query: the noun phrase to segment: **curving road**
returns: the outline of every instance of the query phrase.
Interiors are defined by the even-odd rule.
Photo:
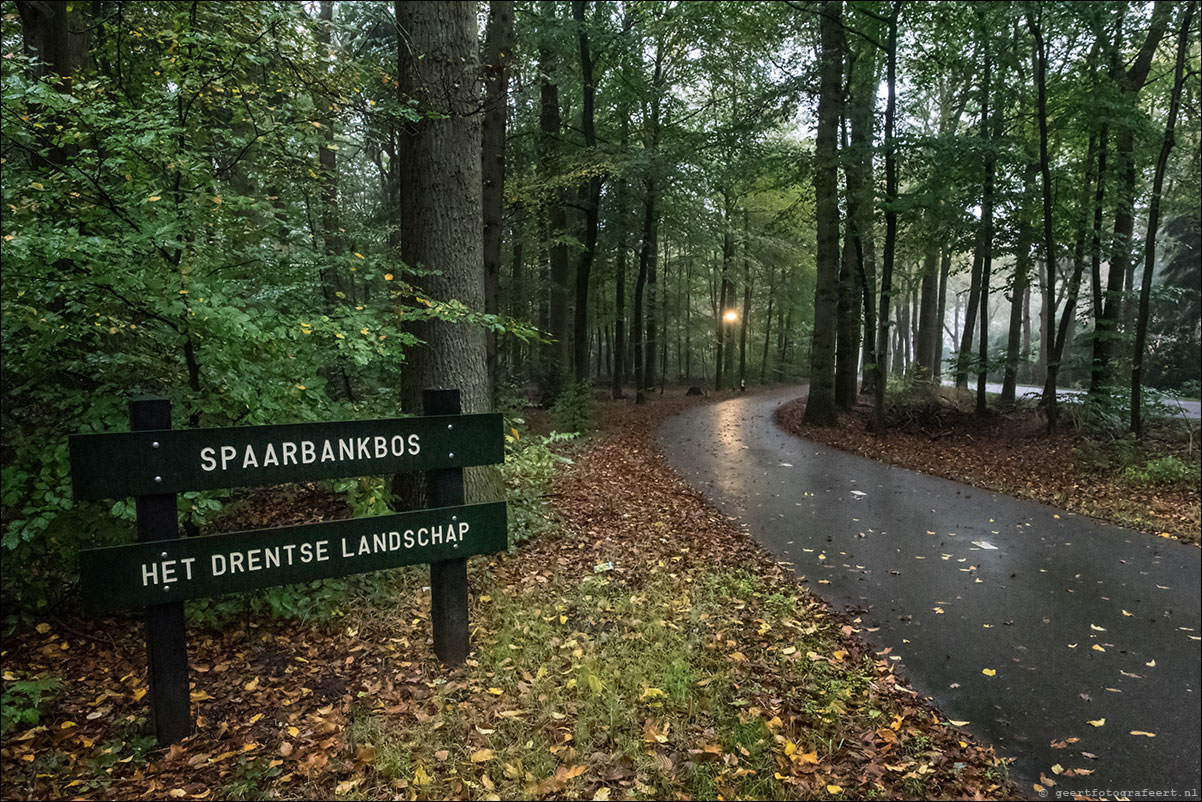
[[[950,719],[969,721],[965,728],[1016,761],[1011,772],[1026,794],[1041,799],[1033,787],[1043,774],[1057,782],[1046,798],[1071,790],[1090,796],[1153,798],[1149,792],[1197,797],[1199,789],[1202,666],[1199,549],[1062,511],[828,449],[785,433],[772,420],[777,406],[806,392],[797,387],[692,408],[663,424],[658,439],[673,466],[726,513],[739,519],[779,560],[791,562],[798,577],[833,606],[860,614],[869,641],[888,654],[921,693],[931,696]],[[1093,773],[1069,777],[1053,774],[1055,765]]]

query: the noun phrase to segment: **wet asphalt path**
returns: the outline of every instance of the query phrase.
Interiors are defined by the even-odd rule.
[[[658,440],[673,465],[727,514],[738,517],[780,561],[790,561],[809,588],[836,607],[858,613],[872,643],[889,654],[917,690],[932,697],[949,719],[970,721],[964,728],[1016,760],[1011,772],[1025,794],[1040,799],[1033,787],[1042,773],[1058,782],[1047,798],[1064,791],[1139,799],[1142,791],[1175,791],[1176,798],[1199,792],[1202,649],[1200,642],[1200,551],[1195,547],[1131,531],[1028,501],[1016,499],[824,448],[784,432],[772,421],[775,408],[805,391],[797,387],[692,408],[663,424]],[[1094,772],[1077,778],[1053,775],[1053,765]],[[1078,737],[1063,749],[1050,744]]]

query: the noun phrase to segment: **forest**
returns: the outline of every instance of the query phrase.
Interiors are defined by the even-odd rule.
[[[423,388],[458,387],[465,413],[504,412],[506,461],[500,472],[468,469],[468,499],[507,498],[511,544],[540,542],[557,521],[595,533],[561,498],[596,504],[599,490],[547,493],[603,403],[621,402],[624,443],[636,451],[686,392],[710,398],[808,383],[798,425],[828,430],[858,411],[870,440],[888,442],[898,401],[953,395],[983,421],[1025,403],[1049,438],[1067,427],[1093,426],[1113,443],[1140,443],[1174,401],[1202,396],[1202,41],[1197,0],[1052,2],[514,0],[460,2],[3,0],[0,10],[2,532],[4,631],[29,634],[79,614],[78,552],[130,541],[138,510],[131,500],[76,502],[71,491],[68,435],[129,430],[131,398],[167,398],[176,429],[342,421],[420,414]],[[228,621],[337,619],[355,598],[377,601],[389,581],[342,580],[196,604],[188,613],[211,647]],[[208,490],[178,494],[180,525],[188,537],[292,520],[254,494]],[[409,491],[389,476],[321,482],[289,491],[302,516],[387,514]],[[1011,793],[993,757],[960,740],[977,775],[892,786],[885,795]],[[5,734],[23,709],[37,722],[46,675],[5,673]],[[780,795],[735,767],[731,785],[633,785],[641,793]],[[560,770],[509,775],[507,795],[559,795],[580,776]],[[626,470],[658,488],[663,476],[610,454],[574,467],[603,482]],[[715,550],[755,563],[715,517],[690,512]],[[431,782],[425,757],[397,788],[471,796],[445,777]],[[815,772],[829,754],[788,739],[787,771]],[[845,755],[817,787],[836,797],[858,770]],[[281,772],[244,758],[238,782],[266,783]],[[770,598],[777,569],[762,569],[744,596]],[[912,721],[922,716],[899,696],[879,709]],[[333,780],[364,782],[358,753]],[[668,508],[694,503],[661,488],[646,492]],[[486,599],[523,583],[501,569]],[[579,681],[600,699],[607,682],[590,673]],[[666,726],[647,735],[653,752],[669,740]],[[465,766],[489,762],[493,749],[479,749]],[[207,796],[198,780],[174,796]],[[642,534],[666,525],[646,511]],[[647,705],[646,681],[629,704]]]
[[[66,433],[121,428],[130,395],[161,394],[189,426],[367,417],[407,407],[429,381],[463,387],[468,411],[529,399],[544,404],[600,386],[644,399],[673,382],[719,389],[810,378],[809,421],[825,421],[893,381],[972,384],[983,407],[986,381],[1005,383],[999,402],[1013,401],[1016,384],[1083,388],[1135,430],[1149,393],[1199,394],[1199,105],[1197,16],[1189,3],[545,3],[482,3],[460,66],[424,78],[444,88],[423,96],[391,3],[5,3],[3,17],[3,251],[4,549],[10,565],[59,564],[99,525],[96,511],[73,507],[66,489]],[[475,145],[452,144],[456,182],[480,183],[480,191],[429,179],[407,144],[415,127],[459,116]],[[457,242],[451,264],[425,260],[424,227],[438,215],[480,214],[480,241]],[[199,527],[221,502],[198,495],[186,514]],[[1056,426],[1055,393],[1046,393],[1049,426]],[[483,346],[479,356],[427,356]]]

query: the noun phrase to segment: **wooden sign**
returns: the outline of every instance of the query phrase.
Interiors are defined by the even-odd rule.
[[[81,594],[87,607],[100,613],[138,606],[144,610],[151,709],[157,739],[163,744],[178,742],[192,731],[184,600],[429,562],[434,652],[448,665],[463,663],[469,651],[467,556],[504,551],[508,546],[505,502],[465,504],[462,468],[504,461],[501,414],[461,415],[459,390],[425,390],[422,398],[427,417],[186,430],[171,430],[170,404],[161,398],[132,401],[130,433],[74,435],[69,440],[74,495],[77,500],[136,497],[138,543],[80,552]],[[423,470],[430,508],[381,516],[193,538],[179,538],[177,492],[405,472]]]
[[[72,435],[69,442],[73,494],[77,501],[250,486],[494,464],[504,460],[501,414],[418,417],[360,421],[180,430],[158,430]]]
[[[504,551],[507,546],[506,503],[493,502],[212,536],[146,542],[81,552],[81,597],[86,608],[102,613],[174,601],[181,601],[366,572]]]

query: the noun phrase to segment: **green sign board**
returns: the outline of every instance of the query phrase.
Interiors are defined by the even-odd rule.
[[[172,430],[168,429],[74,435],[69,438],[73,493],[78,501],[249,486],[494,464],[504,461],[502,415],[491,413],[267,426]]]
[[[209,536],[143,542],[81,552],[81,593],[85,607],[101,613],[306,581],[503,551],[507,548],[506,503],[496,502],[445,507],[379,516]]]

